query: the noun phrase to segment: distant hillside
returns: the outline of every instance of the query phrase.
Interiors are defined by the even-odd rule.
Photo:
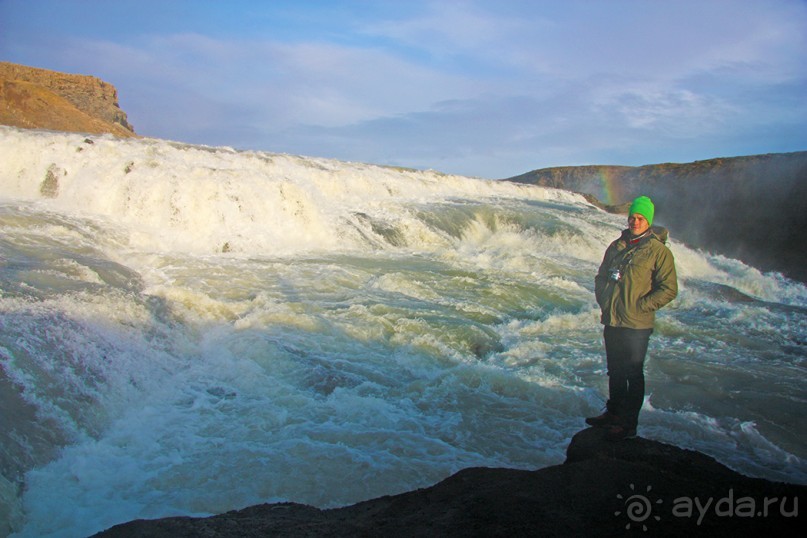
[[[765,271],[776,271],[807,283],[807,151],[714,159],[683,164],[669,163],[636,167],[616,166],[583,166],[540,169],[507,179],[511,181],[559,188],[589,195],[595,203],[613,212],[626,212],[628,202],[638,195],[646,194],[656,202],[656,221],[669,228],[672,236],[692,246],[739,259]]]
[[[116,87],[95,77],[62,73],[0,61],[0,124],[25,128],[35,128],[96,134],[107,133],[122,137],[137,136],[128,121],[126,113],[119,108]]]

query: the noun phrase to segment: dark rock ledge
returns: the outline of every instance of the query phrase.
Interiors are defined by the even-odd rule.
[[[585,429],[574,436],[568,448],[566,463],[533,471],[484,468],[467,468],[431,487],[393,496],[387,496],[342,508],[325,510],[293,503],[265,504],[206,518],[173,517],[150,521],[142,520],[121,524],[94,536],[107,537],[236,537],[281,536],[285,537],[426,536],[666,536],[802,536],[807,486],[779,483],[743,476],[701,453],[642,438],[615,443],[604,442],[600,429]]]

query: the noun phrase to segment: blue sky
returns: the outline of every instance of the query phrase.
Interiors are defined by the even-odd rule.
[[[502,178],[549,166],[596,164],[642,165],[764,153],[807,150],[807,0],[346,0],[205,1],[167,0],[0,0],[0,60],[67,72],[93,75],[117,86],[120,104],[138,134],[171,140],[437,170],[487,178]]]

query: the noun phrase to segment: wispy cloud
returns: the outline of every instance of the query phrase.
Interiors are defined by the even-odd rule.
[[[152,17],[140,16],[120,34],[99,30],[77,16],[61,25],[46,19],[48,11],[26,12],[27,3],[11,0],[2,14],[20,18],[0,45],[12,61],[99,76],[117,85],[123,107],[142,134],[190,141],[431,168],[496,178],[547,165],[594,163],[642,164],[664,160],[706,158],[728,152],[792,151],[806,146],[804,92],[807,82],[807,3],[795,0],[730,0],[663,2],[620,0],[614,2],[506,0],[495,3],[478,1],[346,2],[337,9],[330,4],[237,2],[226,10],[203,3],[172,3],[174,11],[187,11],[185,18],[161,17],[157,4],[137,4]],[[103,4],[95,17],[120,18],[125,11],[126,2]],[[54,3],[62,18],[72,18],[63,1]],[[754,146],[754,131],[766,131]]]

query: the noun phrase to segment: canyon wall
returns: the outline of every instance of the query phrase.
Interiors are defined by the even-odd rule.
[[[649,195],[656,204],[656,223],[669,228],[671,236],[692,246],[741,260],[762,270],[779,272],[807,283],[807,234],[802,233],[807,225],[807,151],[713,159],[680,164],[670,163],[634,167],[620,166],[575,166],[540,169],[507,179],[511,181],[559,188],[585,194],[595,204],[615,213],[626,213],[631,200],[638,195]]]
[[[107,133],[122,137],[137,136],[128,121],[126,113],[119,107],[116,87],[95,77],[63,73],[0,61],[0,124],[24,128],[32,128],[95,134]]]

